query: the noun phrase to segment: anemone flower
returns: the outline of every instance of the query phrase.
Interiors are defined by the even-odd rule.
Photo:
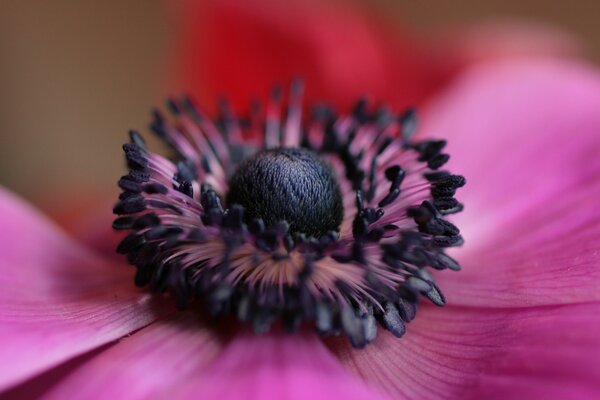
[[[133,288],[131,269],[80,244],[20,199],[6,191],[0,191],[0,213],[3,225],[0,258],[0,334],[2,338],[0,382],[3,397],[88,398],[256,398],[263,399],[346,398],[351,399],[408,398],[597,398],[600,394],[600,272],[600,218],[596,200],[600,194],[600,136],[600,71],[579,61],[550,58],[508,59],[504,57],[470,67],[445,90],[429,91],[421,115],[422,126],[412,138],[399,124],[396,139],[412,144],[398,152],[403,170],[428,161],[402,159],[437,137],[449,139],[445,151],[453,156],[443,168],[464,174],[469,182],[459,193],[467,208],[452,218],[468,245],[450,253],[462,267],[460,272],[432,273],[446,296],[444,309],[420,301],[418,314],[405,328],[401,339],[393,328],[411,319],[401,297],[393,299],[399,324],[389,326],[385,314],[373,312],[381,327],[373,339],[371,314],[357,309],[331,325],[323,341],[313,329],[322,320],[310,319],[294,333],[283,332],[296,324],[284,312],[276,318],[285,322],[260,336],[224,317],[216,323],[211,313],[230,315],[216,287],[200,287],[204,305],[175,313],[172,299]],[[136,134],[132,135],[134,146],[126,146],[130,166],[135,172],[143,163],[162,162],[156,173],[166,170],[177,185],[154,184],[158,174],[138,181],[121,182],[130,204],[116,209],[133,213],[136,220],[118,219],[115,226],[135,231],[156,229],[157,239],[166,242],[171,238],[152,216],[138,222],[152,206],[157,216],[182,211],[182,202],[154,201],[166,189],[178,199],[217,200],[185,173],[208,174],[205,167],[216,160],[196,159],[195,169],[168,163],[151,153]],[[192,296],[177,280],[186,276],[176,272],[160,281],[158,270],[146,268],[129,239],[121,248],[138,268],[138,284],[147,283],[159,292],[166,287],[182,304]],[[393,281],[410,286],[398,292],[432,295],[432,278],[425,279],[426,286],[406,275]],[[385,168],[376,181],[386,197],[400,170]],[[345,174],[338,178],[343,204],[356,207],[356,189],[344,187]],[[414,233],[433,228],[419,226],[420,208],[406,207],[414,224],[400,227]],[[188,151],[177,131],[163,134],[175,150]],[[256,143],[242,139],[236,155],[243,159]],[[333,146],[337,150],[319,153],[337,171],[335,158],[342,147]],[[434,184],[425,178],[423,196],[433,204]],[[178,225],[190,240],[210,244],[197,233]],[[367,125],[373,119],[359,110],[354,116]],[[142,194],[145,211],[130,208]],[[240,301],[226,303],[240,316]],[[218,208],[210,222],[223,224]],[[159,117],[158,131],[172,127]],[[436,247],[436,259],[450,260]],[[317,174],[332,173],[326,164]],[[291,156],[311,159],[311,153]],[[385,94],[375,92],[379,99],[388,100]],[[405,124],[409,114],[399,114]],[[188,122],[190,129],[202,121]],[[393,202],[403,202],[402,192]],[[237,122],[223,117],[220,122]],[[403,110],[393,108],[391,116]],[[260,138],[246,134],[243,139]]]
[[[454,197],[456,190],[464,185],[465,178],[439,169],[450,159],[442,150],[447,142],[440,140],[413,141],[415,118],[413,109],[397,115],[384,108],[373,111],[366,100],[359,100],[351,114],[339,115],[322,105],[316,108],[311,119],[302,112],[302,82],[292,84],[285,118],[281,119],[281,91],[274,90],[264,113],[242,118],[233,115],[225,103],[216,124],[188,99],[169,101],[174,119],[170,122],[162,112],[155,111],[151,129],[175,151],[174,162],[150,151],[138,131],[130,132],[131,142],[123,146],[130,171],[118,183],[123,191],[113,211],[119,215],[112,226],[130,232],[116,249],[137,267],[135,282],[140,286],[149,285],[155,292],[171,291],[182,309],[192,297],[202,299],[213,316],[232,314],[250,323],[257,334],[267,332],[274,321],[281,319],[287,332],[296,332],[303,322],[311,321],[322,336],[345,332],[354,347],[361,348],[377,337],[376,319],[399,338],[405,331],[405,323],[414,318],[420,294],[441,306],[446,301],[426,268],[459,270],[459,265],[443,250],[463,243],[458,229],[444,217],[462,210],[462,206]]]
[[[174,313],[169,301],[132,288],[130,271],[78,245],[14,195],[3,191],[1,203],[3,219],[1,330],[3,339],[2,387],[6,395],[43,394],[50,398],[79,397],[115,397],[294,398],[344,397],[351,398],[476,398],[484,396],[499,398],[595,398],[599,393],[600,330],[598,276],[600,221],[597,204],[599,185],[600,74],[590,66],[568,61],[514,61],[478,66],[437,97],[424,112],[420,140],[443,131],[449,132],[450,166],[470,177],[461,197],[468,206],[457,218],[468,244],[457,256],[463,271],[439,274],[438,283],[448,296],[445,309],[423,305],[401,339],[380,328],[376,339],[362,350],[354,349],[350,340],[334,337],[322,342],[310,329],[287,335],[279,331],[257,336],[247,331],[215,325],[209,317],[198,317],[196,310]]]

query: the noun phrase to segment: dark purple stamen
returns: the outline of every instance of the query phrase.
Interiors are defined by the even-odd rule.
[[[117,248],[137,269],[135,285],[148,286],[153,292],[173,292],[177,308],[183,308],[192,300],[201,301],[212,316],[232,314],[261,334],[279,319],[287,331],[294,332],[304,323],[311,323],[320,335],[346,334],[354,347],[361,348],[376,338],[378,325],[400,338],[415,315],[422,296],[436,305],[444,306],[445,298],[427,270],[460,270],[460,265],[443,251],[463,242],[458,228],[444,218],[463,209],[454,196],[466,179],[439,169],[449,160],[443,140],[412,141],[417,124],[413,108],[397,115],[383,106],[374,111],[367,100],[361,99],[349,115],[336,115],[328,106],[317,106],[309,120],[303,120],[301,105],[302,85],[295,82],[286,103],[281,89],[274,90],[262,116],[256,106],[248,117],[237,117],[225,101],[220,101],[218,118],[213,121],[188,98],[167,101],[170,116],[154,110],[151,130],[176,153],[173,161],[149,151],[139,132],[130,131],[131,142],[123,147],[130,172],[118,181],[122,191],[115,209],[114,229],[130,231]],[[285,109],[288,118],[280,118]]]

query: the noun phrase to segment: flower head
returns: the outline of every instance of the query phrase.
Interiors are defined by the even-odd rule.
[[[420,294],[441,307],[445,300],[427,268],[459,270],[459,264],[443,252],[445,248],[463,243],[458,229],[443,217],[463,209],[453,196],[465,178],[439,170],[450,157],[442,152],[445,140],[412,141],[415,119],[413,109],[397,115],[383,108],[373,112],[366,100],[360,100],[350,115],[338,115],[324,106],[317,107],[310,118],[302,118],[300,82],[292,84],[286,118],[282,119],[282,95],[275,89],[263,115],[256,109],[249,118],[237,118],[223,102],[219,118],[214,122],[187,99],[169,101],[173,122],[157,110],[151,129],[175,151],[174,162],[149,151],[138,132],[131,132],[131,143],[124,146],[130,172],[118,182],[123,191],[113,211],[121,216],[114,221],[114,228],[132,231],[117,248],[137,267],[136,284],[161,292],[170,289],[176,296],[178,305],[183,308],[192,297],[202,299],[213,316],[234,313],[240,320],[250,322],[256,332],[266,332],[279,316],[287,330],[295,332],[303,321],[312,321],[320,334],[346,333],[355,347],[363,347],[376,337],[377,320],[399,338],[405,331],[404,323],[414,318]]]
[[[468,174],[469,184],[460,195],[469,207],[456,218],[470,246],[455,255],[463,268],[460,274],[444,273],[435,276],[449,298],[444,312],[424,301],[402,341],[384,329],[365,350],[355,351],[343,336],[321,340],[307,329],[290,336],[277,331],[258,336],[238,328],[224,332],[193,310],[176,313],[161,299],[132,287],[130,270],[64,234],[28,205],[0,187],[1,240],[0,256],[0,360],[0,388],[3,398],[146,398],[287,399],[342,398],[348,400],[400,399],[551,398],[598,398],[600,377],[600,210],[596,200],[600,195],[600,113],[600,74],[596,68],[578,61],[561,61],[527,48],[527,61],[500,57],[469,68],[446,90],[434,93],[426,105],[419,138],[430,138],[442,131],[451,134],[448,149],[454,155],[448,166]],[[172,207],[187,212],[203,187],[164,178],[167,183],[153,184],[149,160],[166,160],[150,154],[137,133],[127,153],[133,166],[122,207],[154,207],[122,216],[119,226],[141,234],[140,224],[152,225],[166,214],[178,215]],[[244,159],[263,153],[299,147],[285,145],[257,146],[264,141],[262,118],[227,118],[231,113],[224,108],[218,120],[203,120],[221,134],[232,121],[240,124],[238,139],[226,141],[231,159],[224,189],[211,184],[224,209],[220,219],[226,218],[232,177],[239,172]],[[356,193],[342,168],[333,163],[340,153],[313,148],[293,157],[303,162],[315,155],[317,176],[332,169],[345,205]],[[246,77],[274,80],[272,71],[257,72],[230,47],[220,46],[221,54],[232,58],[245,74],[234,80],[225,71],[222,78],[235,88],[239,82],[260,85]],[[449,187],[436,180],[423,193],[438,210],[460,208],[451,195],[460,178]],[[346,100],[353,96],[338,89],[356,90],[363,87],[381,99],[388,98],[345,69],[348,58],[340,57],[345,75],[357,86],[337,85],[330,92]],[[272,51],[271,37],[287,49],[290,40],[274,33],[254,42],[269,49],[257,54],[250,43],[237,44],[261,64]],[[403,157],[420,146],[410,139],[409,119],[395,117],[396,138],[407,143],[395,153]],[[189,137],[180,119],[190,115],[178,101],[166,138],[170,142]],[[298,58],[319,62],[327,55],[338,58],[339,52],[298,53],[294,47],[283,58],[295,65]],[[105,222],[87,228],[101,245],[97,249],[115,248],[102,232],[111,225]],[[163,280],[164,287],[193,289],[185,275],[173,273]],[[374,112],[351,114],[360,128],[373,123]],[[187,172],[174,153],[173,161],[164,161],[172,175]],[[223,237],[237,238],[236,230],[220,225],[209,225]],[[390,76],[369,67],[365,70],[389,87]],[[368,173],[364,173],[363,208],[375,207],[368,200]],[[354,24],[331,18],[336,26],[358,33]],[[388,193],[391,183],[383,173],[376,187]],[[408,233],[421,229],[414,208],[409,208],[414,226]],[[404,80],[418,82],[412,74],[390,69]],[[256,244],[248,219],[245,243]],[[358,60],[369,60],[359,46],[351,46]],[[302,118],[302,138],[315,120]],[[301,23],[298,38],[306,38],[305,29],[320,25]],[[312,88],[332,80],[308,77]],[[351,149],[372,148],[372,143],[357,145],[358,130]],[[167,237],[163,244],[181,245],[183,231],[175,241]],[[486,50],[499,48],[485,40],[477,46]],[[159,269],[147,269],[151,287]],[[271,16],[278,26],[288,26],[279,15]],[[171,190],[181,194],[185,202],[173,201]],[[132,260],[142,256],[141,249],[127,253]],[[209,292],[187,294],[206,299]],[[223,149],[210,145],[208,155]],[[381,51],[382,59],[398,53]],[[530,43],[520,32],[519,44]],[[406,174],[400,187],[408,190]],[[405,190],[392,204],[404,199]],[[279,125],[281,134],[289,119]],[[292,211],[285,204],[283,216]],[[298,19],[294,10],[289,21]]]

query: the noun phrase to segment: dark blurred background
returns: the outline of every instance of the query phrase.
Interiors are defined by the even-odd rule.
[[[96,188],[96,193],[87,189],[81,196],[109,196],[116,191],[115,182],[124,170],[120,146],[126,139],[127,130],[133,127],[146,128],[149,109],[159,103],[173,89],[166,78],[171,66],[177,23],[163,0],[44,1],[40,0],[0,0],[0,183],[21,194],[46,211],[59,208],[63,193],[76,196],[78,187]],[[567,2],[554,2],[542,0],[494,1],[469,0],[465,1],[426,0],[416,1],[394,0],[379,0],[368,4],[387,18],[398,18],[398,23],[410,26],[421,36],[432,35],[450,26],[464,26],[498,20],[548,24],[573,34],[585,43],[587,55],[594,61],[600,60],[600,2],[593,0],[574,0]]]

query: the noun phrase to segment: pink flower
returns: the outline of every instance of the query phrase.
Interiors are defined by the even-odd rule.
[[[470,181],[459,197],[468,206],[456,219],[469,245],[455,254],[463,267],[461,273],[435,276],[447,297],[447,307],[440,309],[424,304],[400,341],[384,330],[365,350],[353,350],[346,339],[337,338],[322,341],[309,331],[288,335],[273,333],[261,336],[214,323],[193,311],[173,312],[171,302],[132,288],[130,270],[82,246],[21,200],[6,191],[0,192],[2,231],[0,254],[0,388],[7,397],[90,398],[255,398],[266,399],[343,398],[352,399],[407,398],[597,398],[600,391],[600,213],[596,200],[600,194],[600,73],[589,64],[553,59],[497,60],[471,67],[446,89],[433,95],[422,112],[420,138],[447,136],[452,157],[449,167],[466,175]]]
[[[331,352],[311,334],[257,336],[221,332],[187,312],[172,314],[168,304],[132,288],[130,272],[79,246],[23,202],[7,192],[2,193],[3,236],[1,258],[1,334],[3,338],[1,380],[3,391],[22,383],[15,393],[40,387],[51,397],[120,396],[130,398],[178,394],[190,396],[202,394],[235,398],[251,394],[261,398],[308,398],[313,394],[376,399],[375,389],[394,398],[481,397],[519,398],[523,397],[586,398],[598,396],[600,332],[598,277],[600,226],[596,199],[600,191],[598,176],[600,74],[591,67],[572,62],[529,61],[487,64],[474,69],[438,97],[426,110],[422,135],[451,130],[452,167],[468,173],[470,180],[462,198],[469,205],[460,219],[469,244],[458,257],[464,269],[457,275],[442,274],[438,280],[447,293],[448,304],[444,310],[423,306],[402,340],[384,332],[366,350],[352,350],[346,341],[327,340]]]

